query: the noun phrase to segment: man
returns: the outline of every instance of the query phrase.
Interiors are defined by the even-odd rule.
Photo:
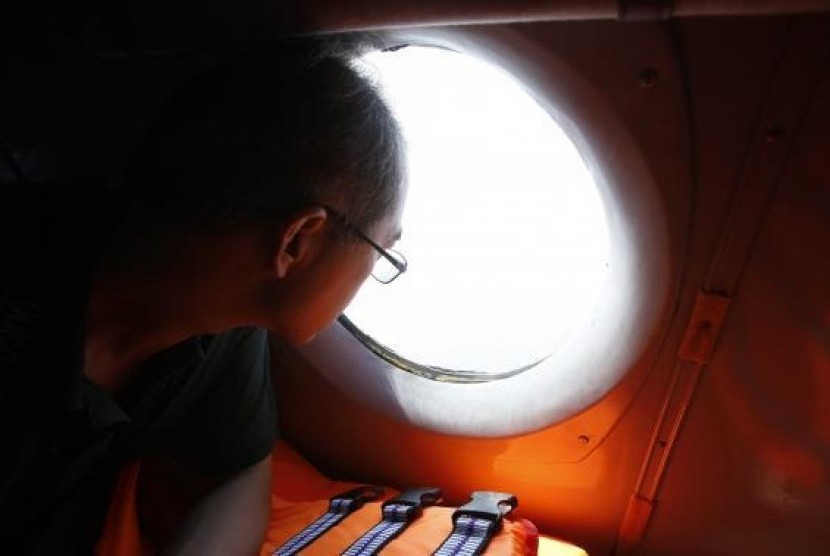
[[[399,236],[404,189],[401,143],[397,126],[375,89],[348,62],[355,51],[297,41],[246,53],[199,75],[166,103],[126,173],[123,191],[29,187],[6,191],[0,198],[0,428],[4,438],[0,466],[0,539],[4,552],[82,554],[91,551],[117,470],[126,460],[154,453],[170,457],[219,483],[191,512],[166,549],[172,554],[254,554],[261,541],[269,507],[269,455],[276,433],[276,416],[268,377],[265,329],[291,342],[306,342],[341,312],[376,264],[393,264],[400,273],[406,265],[387,252]]]

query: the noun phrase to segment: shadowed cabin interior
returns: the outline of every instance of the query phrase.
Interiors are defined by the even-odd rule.
[[[426,331],[455,294],[417,289],[399,305],[383,306],[370,330],[354,307],[305,346],[269,339],[280,437],[326,478],[349,484],[382,484],[398,490],[425,485],[440,485],[447,506],[464,505],[472,491],[489,490],[514,494],[520,502],[515,514],[532,522],[543,539],[539,553],[558,554],[543,538],[564,540],[592,555],[822,555],[830,552],[830,151],[830,2],[815,0],[500,1],[346,2],[123,1],[74,5],[42,0],[0,10],[3,61],[0,180],[4,188],[46,183],[106,182],[117,175],[142,128],[165,95],[217,53],[285,35],[372,30],[391,53],[432,46],[476,59],[502,71],[569,140],[589,176],[607,225],[607,255],[595,296],[559,346],[534,359],[510,342],[510,319],[487,308],[488,296],[513,296],[530,287],[519,262],[501,249],[484,250],[483,269],[505,267],[505,291],[481,294],[469,312],[492,326],[486,340],[456,340],[446,331],[447,343],[469,341],[485,360],[515,351],[518,369],[503,365],[489,374],[432,360],[430,344],[414,355],[384,339],[384,318],[408,321],[429,296],[448,295],[423,317]],[[458,211],[487,234],[508,235],[508,246],[528,240],[521,229],[477,218],[479,192],[462,168],[451,183],[467,206],[417,205],[426,229]],[[523,197],[513,169],[496,191],[503,211],[531,211],[543,222],[552,209]],[[526,304],[554,316],[559,308],[544,291],[572,297],[575,281],[565,286],[544,282]],[[416,268],[440,270],[407,246],[406,212],[402,248],[413,271],[395,283],[419,279]],[[497,133],[498,103],[474,122],[480,136]],[[536,148],[527,137],[511,134],[506,142],[522,153]],[[471,153],[469,160],[485,167],[502,153]],[[477,249],[469,238],[455,244],[461,258]],[[531,252],[540,259],[556,256],[542,244]],[[562,242],[583,245],[577,233]],[[274,483],[292,482],[274,471]],[[421,183],[412,178],[410,196]]]

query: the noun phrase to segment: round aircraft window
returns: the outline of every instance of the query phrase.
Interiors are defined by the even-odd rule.
[[[409,192],[404,214],[402,240],[397,247],[409,261],[408,271],[386,286],[369,279],[341,319],[299,349],[314,369],[349,396],[385,414],[442,434],[482,437],[510,436],[584,417],[587,429],[609,429],[616,413],[598,405],[597,414],[585,411],[605,396],[633,369],[644,369],[643,358],[665,319],[673,267],[666,228],[666,209],[648,163],[606,90],[597,86],[580,67],[513,28],[405,29],[394,34],[394,41],[438,46],[402,48],[369,56],[360,65],[378,83],[402,125],[409,156]]]
[[[363,68],[376,80],[402,126],[409,157],[409,190],[403,223],[403,237],[396,247],[409,261],[408,271],[387,286],[369,279],[346,311],[345,326],[377,354],[401,368],[441,381],[478,382],[509,377],[540,364],[561,350],[580,328],[588,324],[607,279],[609,255],[607,216],[598,189],[573,141],[517,80],[499,68],[470,55],[433,47],[409,47],[366,56]]]

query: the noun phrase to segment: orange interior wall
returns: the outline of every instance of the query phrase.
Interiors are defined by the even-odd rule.
[[[598,453],[581,462],[558,462],[550,460],[550,445],[559,439],[548,430],[513,438],[495,439],[476,439],[452,437],[418,429],[383,415],[354,401],[326,382],[290,347],[275,345],[275,380],[283,437],[329,476],[342,480],[386,484],[399,488],[434,485],[444,489],[447,504],[463,504],[473,490],[497,490],[515,493],[520,499],[519,515],[533,520],[540,531],[579,545],[594,553],[607,553],[610,549],[609,531],[615,531],[623,508],[631,474],[636,472],[645,439],[612,437]],[[633,412],[647,414],[656,408],[644,403]],[[608,504],[595,503],[601,496]],[[578,431],[574,431],[574,440],[578,442]]]
[[[456,438],[416,429],[359,404],[326,382],[290,347],[274,344],[275,381],[283,436],[323,471],[335,479],[385,483],[398,488],[436,484],[446,490],[448,503],[463,503],[471,490],[492,489],[513,492],[520,498],[520,515],[532,519],[541,531],[580,545],[593,555],[610,554],[647,449],[685,325],[728,212],[731,195],[759,129],[768,124],[762,110],[779,50],[803,18],[691,21],[659,27],[652,24],[557,24],[532,26],[522,30],[531,39],[570,58],[609,96],[637,139],[665,193],[673,238],[682,238],[685,211],[692,211],[689,244],[678,240],[672,248],[682,253],[683,277],[664,345],[650,369],[635,369],[602,403],[620,414],[608,436],[580,451],[579,442],[584,433],[572,420],[535,433],[503,439]],[[830,539],[825,517],[830,513],[830,466],[826,407],[830,407],[830,354],[827,343],[830,312],[828,157],[830,140],[830,71],[826,68],[804,124],[792,146],[793,155],[754,246],[719,343],[691,404],[640,551],[640,555],[767,554],[826,555]],[[697,179],[690,185],[686,166],[672,166],[665,161],[675,154],[665,134],[678,132],[677,121],[654,117],[661,102],[657,95],[644,99],[635,79],[643,66],[665,64],[643,37],[670,30],[684,50],[696,139]],[[633,391],[626,404],[615,405],[619,391]],[[830,38],[830,19],[816,17],[811,26],[826,24]],[[671,95],[680,94],[678,83],[671,83]],[[630,377],[641,372],[642,382],[633,384]]]

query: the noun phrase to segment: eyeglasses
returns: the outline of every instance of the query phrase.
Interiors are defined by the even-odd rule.
[[[401,274],[407,270],[408,264],[404,256],[398,251],[384,248],[377,243],[365,234],[362,230],[352,223],[343,215],[337,211],[325,205],[320,205],[330,214],[343,226],[373,247],[380,256],[377,260],[371,274],[374,279],[383,284],[388,284],[395,280]]]

